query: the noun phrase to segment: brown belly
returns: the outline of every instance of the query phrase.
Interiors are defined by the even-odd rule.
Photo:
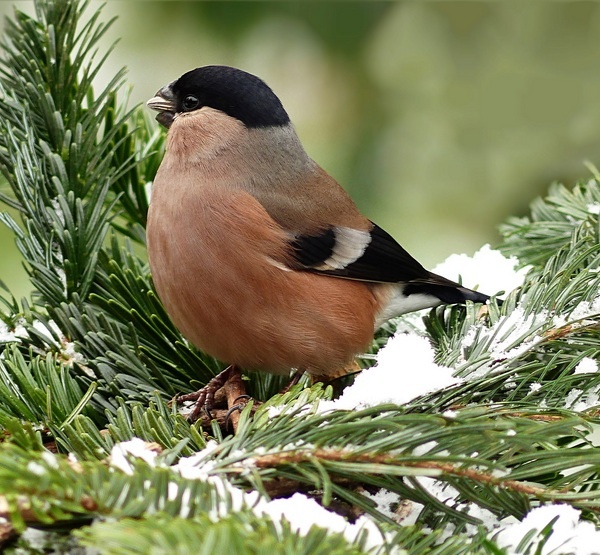
[[[160,298],[172,320],[186,338],[200,349],[227,363],[234,363],[246,368],[282,372],[296,367],[321,376],[334,371],[349,361],[372,340],[375,315],[380,303],[369,284],[322,276],[305,272],[289,271],[273,261],[284,259],[285,233],[252,197],[242,192],[195,194],[193,198],[174,200],[155,190],[149,215],[147,234],[149,257],[153,280]]]

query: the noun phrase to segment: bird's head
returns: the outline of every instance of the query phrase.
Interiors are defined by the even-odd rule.
[[[147,103],[148,107],[159,112],[156,118],[163,126],[169,128],[175,119],[181,115],[194,113],[207,109],[217,110],[239,121],[248,129],[289,125],[289,118],[280,101],[270,88],[260,78],[241,70],[226,66],[211,65],[189,71],[176,80],[164,86]]]

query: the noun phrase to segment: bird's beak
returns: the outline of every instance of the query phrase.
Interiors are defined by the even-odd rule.
[[[162,125],[168,129],[171,125],[176,115],[175,96],[172,89],[173,82],[159,89],[154,97],[147,101],[147,106],[151,109],[159,112],[155,119]]]

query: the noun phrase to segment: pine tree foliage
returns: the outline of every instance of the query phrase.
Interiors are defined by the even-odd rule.
[[[524,287],[509,293],[501,308],[493,302],[484,313],[476,306],[438,308],[425,316],[425,334],[435,346],[437,363],[454,369],[460,383],[401,405],[380,405],[355,411],[322,411],[317,407],[332,395],[329,389],[299,385],[280,396],[278,379],[251,374],[250,390],[265,403],[244,408],[236,435],[226,435],[215,425],[210,438],[167,403],[174,394],[204,383],[220,369],[219,363],[192,348],[171,324],[154,291],[146,262],[141,258],[148,201],[147,190],[160,163],[165,138],[139,107],[128,110],[123,99],[124,70],[98,93],[92,84],[109,52],[101,52],[99,42],[110,25],[84,2],[37,0],[35,18],[17,11],[6,21],[0,63],[0,162],[5,180],[0,199],[18,212],[18,221],[4,212],[0,218],[13,232],[34,288],[31,298],[17,301],[7,292],[0,297],[0,422],[4,435],[0,450],[0,514],[9,520],[0,527],[0,539],[44,528],[48,538],[64,538],[72,552],[90,545],[100,553],[374,553],[367,531],[351,536],[314,525],[301,533],[283,518],[270,517],[264,510],[266,501],[302,492],[351,521],[366,514],[385,537],[381,552],[441,554],[502,553],[493,533],[480,520],[481,509],[498,518],[521,517],[534,507],[554,501],[577,507],[585,518],[598,524],[600,509],[600,451],[590,435],[599,420],[600,372],[577,372],[583,360],[600,358],[600,278],[599,175],[571,189],[555,184],[546,199],[534,201],[528,218],[513,218],[502,226],[503,250],[530,267]],[[145,459],[128,454],[121,465],[115,463],[121,443],[138,437],[147,442]],[[553,532],[551,527],[523,538],[519,553],[534,552]],[[407,317],[385,326],[372,346],[375,353],[395,331],[411,325]],[[403,507],[420,508],[414,525],[400,525]],[[390,507],[375,503],[373,495],[381,490],[397,495]],[[435,494],[443,486],[454,494]]]
[[[17,13],[15,20],[7,20],[2,68],[1,159],[12,194],[2,194],[2,199],[21,213],[21,225],[5,214],[2,220],[13,229],[35,290],[32,304],[8,313],[17,317],[6,324],[21,324],[27,336],[36,336],[36,346],[44,353],[51,344],[59,360],[64,355],[66,338],[78,345],[78,357],[64,361],[74,365],[82,388],[99,387],[92,404],[100,410],[109,406],[117,391],[141,400],[157,388],[171,395],[189,386],[190,379],[207,380],[217,370],[217,364],[190,349],[171,325],[150,287],[147,267],[117,235],[143,243],[147,204],[146,185],[152,178],[161,158],[162,136],[151,128],[141,111],[127,112],[117,101],[117,93],[122,86],[124,71],[120,71],[100,94],[95,94],[91,83],[107,55],[98,56],[98,42],[111,23],[101,23],[97,12],[78,30],[82,6],[75,2],[38,2],[37,21]],[[166,364],[171,366],[167,380],[161,370]]]

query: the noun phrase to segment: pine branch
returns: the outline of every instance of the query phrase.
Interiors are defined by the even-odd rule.
[[[547,258],[530,269],[527,282],[522,290],[513,292],[499,311],[493,304],[483,318],[471,307],[448,307],[437,309],[426,319],[427,327],[438,348],[437,362],[455,368],[457,375],[466,379],[459,386],[415,402],[433,403],[437,410],[474,401],[531,402],[544,400],[547,406],[566,406],[566,399],[576,388],[582,393],[596,391],[600,384],[600,374],[576,374],[573,369],[585,358],[598,360],[600,356],[600,275],[597,270],[600,265],[600,244],[598,232],[598,214],[591,207],[600,206],[600,184],[592,179],[585,184],[579,184],[572,193],[565,188],[554,187],[552,195],[545,201],[536,201],[532,206],[532,223],[525,219],[518,228],[515,220],[506,228],[507,238],[504,248],[509,252],[516,252],[517,245],[533,240],[543,242],[540,233],[554,239],[552,223],[558,218],[570,231],[558,250],[553,242],[547,253]],[[532,229],[538,230],[532,240]]]
[[[115,525],[105,525],[99,522],[77,534],[83,540],[83,544],[95,549],[99,554],[126,555],[154,553],[158,554],[185,553],[234,553],[242,555],[264,554],[299,555],[360,555],[366,552],[359,545],[350,543],[340,534],[332,534],[321,528],[313,527],[305,536],[293,531],[284,520],[278,527],[269,519],[263,519],[237,513],[215,522],[205,515],[195,519],[152,517],[141,522],[125,518]],[[131,535],[131,529],[136,529],[136,536]]]
[[[558,251],[571,243],[574,231],[579,229],[579,233],[590,236],[591,244],[598,244],[600,238],[597,224],[598,214],[593,208],[598,202],[597,181],[599,173],[595,170],[595,178],[586,183],[579,183],[572,191],[560,184],[553,184],[546,199],[536,199],[531,205],[531,216],[523,218],[511,218],[499,228],[504,237],[504,244],[501,248],[508,254],[515,254],[523,265],[532,264],[540,267]]]
[[[92,402],[97,409],[117,410],[116,393],[141,401],[158,388],[167,398],[189,387],[190,380],[197,379],[203,384],[219,370],[219,365],[209,357],[200,356],[173,327],[153,292],[147,265],[121,242],[123,234],[142,243],[148,203],[146,189],[158,166],[164,137],[139,110],[127,111],[116,99],[124,80],[124,70],[120,70],[106,88],[96,95],[91,83],[109,53],[98,57],[98,42],[112,23],[101,23],[99,11],[77,29],[87,2],[54,1],[36,3],[37,21],[19,12],[8,24],[0,70],[0,161],[12,192],[2,194],[2,200],[20,211],[21,225],[4,213],[0,219],[13,230],[35,290],[32,305],[19,310],[12,304],[3,318],[13,329],[22,326],[37,348],[30,353],[22,340],[17,341],[27,362],[51,351],[60,362],[62,341],[76,346],[78,356],[72,365],[82,390],[96,389]],[[110,245],[105,242],[112,227],[114,231]],[[44,321],[42,338],[37,330]]]

